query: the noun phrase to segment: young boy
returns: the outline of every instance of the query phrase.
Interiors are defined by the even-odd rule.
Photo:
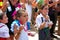
[[[48,15],[48,6],[47,5],[43,5],[41,8],[42,12],[41,11],[40,15],[37,16],[36,21],[37,26],[38,24],[39,34],[39,40],[51,40],[50,37],[49,28],[51,28],[52,23],[51,22]]]
[[[9,40],[10,35],[9,34],[9,30],[6,24],[5,26],[5,23],[8,23],[8,17],[7,19],[6,13],[0,12],[0,40]]]

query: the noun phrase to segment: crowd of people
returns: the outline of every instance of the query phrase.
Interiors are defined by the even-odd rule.
[[[34,25],[36,25],[38,29],[38,36],[39,40],[53,40],[53,38],[57,38],[57,37],[53,35],[57,20],[57,16],[60,16],[59,12],[60,14],[60,9],[59,11],[60,7],[59,9],[60,5],[60,0],[1,0],[0,3],[0,40],[30,40],[28,38],[28,34],[30,33],[28,33],[31,29],[31,24]],[[30,34],[32,35],[31,32]]]

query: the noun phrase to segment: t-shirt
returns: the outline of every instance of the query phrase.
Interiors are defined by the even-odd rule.
[[[23,31],[22,29],[20,36],[18,40],[30,40],[28,38],[28,34],[26,29],[27,29],[25,24]]]
[[[8,29],[7,25],[6,25],[2,23],[0,23],[0,37],[2,38],[6,38],[10,37],[9,33],[9,29]]]

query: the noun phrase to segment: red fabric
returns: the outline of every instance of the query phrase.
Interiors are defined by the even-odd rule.
[[[1,0],[0,0],[1,3],[3,1]]]
[[[3,1],[1,0],[0,0],[1,3]],[[3,7],[1,6],[0,6],[1,9]]]
[[[0,40],[6,40],[6,38],[0,38]]]
[[[3,7],[1,6],[0,6],[1,9]]]

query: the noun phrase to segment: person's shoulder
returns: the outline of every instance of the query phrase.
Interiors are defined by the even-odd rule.
[[[15,20],[11,23],[17,23],[17,21]]]
[[[3,23],[0,23],[0,27],[3,26],[7,26]]]
[[[18,20],[14,20],[11,25],[11,26],[18,25],[20,24]]]
[[[17,22],[18,21],[14,20],[11,25],[17,24]]]
[[[43,15],[41,13],[36,17],[39,18],[43,17]]]
[[[0,23],[0,28],[3,29],[8,29],[7,25],[3,23]]]

